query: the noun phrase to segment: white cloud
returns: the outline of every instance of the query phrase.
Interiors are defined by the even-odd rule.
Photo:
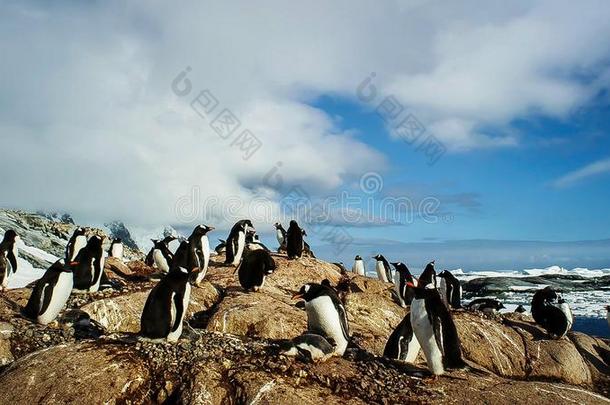
[[[577,170],[571,172],[557,179],[553,183],[553,185],[558,188],[562,188],[572,186],[580,182],[589,178],[605,174],[610,173],[610,158],[606,158],[589,164]]]
[[[517,144],[518,138],[509,132],[491,137],[484,129],[489,126],[501,128],[515,118],[538,112],[561,118],[608,84],[609,73],[602,68],[610,50],[610,5],[606,2],[540,2],[533,5],[501,2],[473,3],[439,3],[418,1],[305,3],[265,2],[182,2],[178,5],[144,1],[127,3],[113,1],[97,3],[53,2],[17,2],[5,4],[0,12],[0,39],[4,57],[0,69],[0,134],[5,152],[0,164],[5,191],[0,197],[1,206],[70,210],[77,218],[105,220],[120,218],[139,223],[163,224],[175,219],[174,202],[197,185],[208,196],[251,198],[262,177],[281,160],[284,182],[302,184],[315,191],[328,191],[370,170],[381,171],[386,159],[354,131],[338,129],[329,115],[307,105],[320,94],[336,94],[355,99],[356,86],[372,71],[376,71],[380,94],[395,94],[452,152]],[[264,147],[246,163],[236,149],[209,129],[209,123],[192,112],[188,96],[182,99],[171,93],[170,82],[188,65],[194,92],[207,88],[251,130],[264,142]],[[589,81],[575,80],[576,74],[593,78]]]

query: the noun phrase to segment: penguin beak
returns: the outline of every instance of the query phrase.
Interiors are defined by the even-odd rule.
[[[407,287],[416,288],[416,287],[413,283],[409,282],[407,282],[406,285]]]
[[[299,300],[303,298],[303,295],[299,293],[297,293],[291,297],[293,298],[291,299],[295,300]]]

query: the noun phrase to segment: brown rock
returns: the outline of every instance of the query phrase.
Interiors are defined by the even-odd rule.
[[[69,345],[59,345],[22,358],[13,363],[0,376],[0,386],[12,388],[0,390],[0,403],[9,404],[60,403],[91,404],[117,403],[128,399],[133,403],[142,403],[147,393],[147,383],[150,376],[146,363],[132,352],[128,347],[99,345],[95,343],[81,343]]]

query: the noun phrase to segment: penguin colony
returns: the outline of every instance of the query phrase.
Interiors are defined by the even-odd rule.
[[[141,317],[140,338],[150,341],[176,342],[181,337],[192,286],[199,287],[206,276],[211,254],[225,254],[225,263],[236,267],[237,278],[244,291],[256,293],[264,286],[265,279],[274,273],[276,265],[272,252],[260,241],[251,220],[240,220],[232,227],[226,240],[219,239],[220,244],[211,252],[208,234],[215,228],[207,225],[198,225],[173,253],[169,245],[177,239],[171,235],[161,240],[152,239],[153,246],[146,257],[146,264],[159,270],[163,277],[149,293]],[[394,284],[392,294],[399,305],[406,309],[405,316],[388,338],[383,357],[413,364],[421,351],[433,376],[442,375],[446,369],[465,368],[459,338],[451,311],[462,309],[462,289],[458,279],[448,271],[436,273],[434,261],[428,263],[419,278],[415,278],[405,263],[399,262],[390,263],[382,254],[374,255],[376,275],[381,281]],[[120,239],[113,239],[107,252],[102,249],[104,239],[93,234],[88,237],[85,228],[76,228],[66,247],[65,257],[53,264],[35,284],[27,305],[22,311],[23,315],[41,324],[48,324],[58,316],[72,293],[93,293],[104,287],[104,257],[123,259],[123,245]],[[343,356],[350,343],[350,328],[346,309],[335,288],[327,279],[320,284],[307,282],[293,297],[307,315],[307,330],[295,339],[278,341],[277,346],[282,354],[310,362],[323,361],[334,355]],[[573,323],[573,317],[568,304],[551,287],[535,292],[530,308],[534,320],[545,329],[551,339],[559,339],[569,331]],[[293,219],[286,231],[279,222],[274,225],[279,246],[278,253],[285,252],[289,260],[297,260],[305,255],[314,256],[304,238],[308,235]],[[0,291],[7,287],[9,278],[18,270],[17,260],[19,236],[10,229],[5,233],[0,246]],[[492,314],[505,307],[498,300],[483,298],[472,301],[464,309]],[[367,275],[363,257],[357,255],[351,271],[360,276]],[[343,275],[348,272],[343,263],[335,263]],[[610,328],[610,306],[608,306],[608,322]],[[521,305],[516,312],[526,312]]]

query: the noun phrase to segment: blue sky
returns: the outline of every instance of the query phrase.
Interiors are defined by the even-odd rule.
[[[316,201],[331,196],[361,197],[361,210],[371,197],[376,204],[401,197],[430,211],[406,222],[373,214],[355,222],[344,219],[355,207],[333,206],[331,223],[348,231],[355,242],[340,255],[347,260],[364,250],[376,250],[417,262],[444,257],[448,267],[507,267],[512,256],[516,267],[554,265],[606,266],[596,243],[570,245],[570,255],[558,255],[564,245],[543,246],[538,254],[525,245],[505,244],[507,260],[495,260],[499,248],[458,241],[479,240],[567,242],[610,239],[607,206],[610,176],[609,126],[610,52],[610,4],[606,1],[457,1],[393,0],[385,2],[349,1],[294,3],[268,0],[254,6],[249,2],[187,1],[177,5],[135,0],[134,1],[74,2],[5,1],[0,11],[0,41],[4,53],[0,71],[0,138],[7,153],[0,162],[5,192],[0,193],[0,207],[68,212],[83,225],[119,220],[141,230],[153,230],[170,223],[184,230],[204,221],[225,233],[236,220],[252,216],[262,234],[271,244],[273,222],[289,220],[280,212],[286,189],[300,185]],[[431,133],[447,151],[435,165],[429,165],[426,154],[399,139],[400,133],[375,113],[375,105],[390,96],[424,126],[423,140]],[[321,236],[310,231],[310,241],[330,260],[335,258]],[[364,193],[358,185],[362,177],[384,183],[375,193]],[[267,181],[279,161],[282,188]],[[365,103],[361,90],[373,85],[376,99]],[[230,116],[232,125],[217,125]],[[448,254],[457,248],[467,255]],[[243,139],[254,141],[245,149]]]

